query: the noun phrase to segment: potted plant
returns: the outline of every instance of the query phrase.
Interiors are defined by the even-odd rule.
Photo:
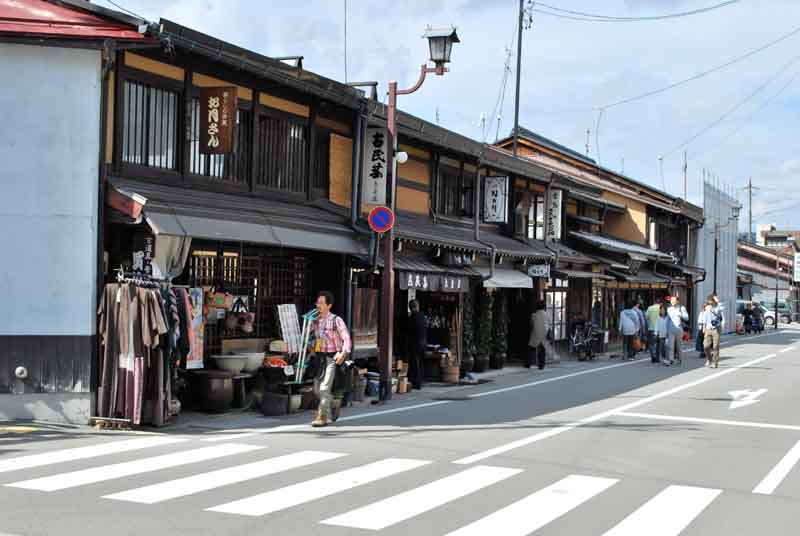
[[[480,290],[479,301],[479,305],[477,353],[473,370],[476,372],[483,372],[489,365],[492,348],[492,314],[493,296],[485,288]]]
[[[508,347],[508,315],[507,300],[505,294],[501,292],[495,296],[494,303],[493,320],[492,349],[490,361],[491,368],[498,369],[503,368],[507,357]]]
[[[475,312],[474,303],[471,292],[467,292],[464,297],[463,304],[462,343],[462,356],[460,368],[465,375],[473,370],[475,362],[475,327],[474,318]]]

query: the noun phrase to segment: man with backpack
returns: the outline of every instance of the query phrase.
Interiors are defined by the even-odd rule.
[[[667,353],[669,364],[681,363],[682,359],[681,348],[684,331],[684,323],[689,321],[689,316],[685,307],[680,304],[680,299],[676,296],[672,296],[670,301],[671,305],[667,310],[668,321],[667,322]]]
[[[706,358],[705,366],[708,367],[718,368],[720,356],[720,336],[724,328],[725,322],[723,308],[717,295],[711,294],[708,298],[707,305],[704,314],[704,346]]]

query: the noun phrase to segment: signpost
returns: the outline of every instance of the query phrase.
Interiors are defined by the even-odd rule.
[[[208,87],[199,90],[200,113],[200,145],[199,149],[201,154],[217,155],[231,153],[233,149],[234,130],[236,125],[237,87]]]
[[[502,176],[487,176],[485,179],[485,193],[484,198],[485,202],[484,211],[484,222],[489,223],[506,223],[507,201],[508,177]]]
[[[562,204],[563,194],[562,190],[558,189],[552,189],[550,193],[549,205],[547,209],[547,235],[548,241],[559,241],[561,237]]]
[[[387,201],[388,153],[388,138],[385,127],[368,127],[365,138],[364,159],[362,170],[362,202],[371,205],[385,205]]]
[[[371,229],[375,232],[381,234],[385,233],[394,227],[395,217],[393,212],[389,207],[380,206],[372,209],[368,216],[368,222]]]

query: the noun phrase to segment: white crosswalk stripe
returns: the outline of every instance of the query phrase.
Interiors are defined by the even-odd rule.
[[[380,530],[433,509],[518,474],[523,470],[486,466],[477,466],[375,503],[323,521],[324,524],[363,529]]]
[[[78,447],[17,457],[4,460],[0,460],[0,473],[14,471],[92,458],[96,457],[176,444],[189,440],[182,438],[159,436],[138,438],[82,447]]]
[[[8,484],[6,486],[17,488],[30,489],[42,491],[55,491],[110,480],[213,459],[238,454],[249,452],[263,448],[259,446],[231,443],[174,453],[138,460],[96,467]]]
[[[329,496],[429,464],[429,461],[409,459],[390,458],[338,472],[282,488],[207,509],[209,511],[250,516],[260,516],[275,512]]]
[[[302,451],[297,453],[280,456],[246,464],[195,475],[113,494],[103,498],[147,504],[152,504],[176,498],[190,495],[224,486],[290,470],[346,456],[345,454],[316,451]]]
[[[602,536],[640,536],[644,534],[651,536],[677,536],[720,494],[722,490],[687,486],[671,485],[642,506],[616,526]]]
[[[505,536],[523,536],[528,535],[558,518],[619,482],[615,479],[576,475],[571,475],[475,522],[448,534],[447,536],[481,536],[489,534],[501,534]]]

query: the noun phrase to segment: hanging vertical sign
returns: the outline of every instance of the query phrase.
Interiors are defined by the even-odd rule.
[[[363,164],[362,169],[362,202],[371,205],[386,205],[387,180],[388,172],[387,164],[388,158],[388,137],[385,127],[368,127],[366,133]]]
[[[484,186],[484,222],[489,223],[506,223],[507,207],[507,193],[508,177],[492,177],[486,176]]]
[[[561,238],[562,222],[562,209],[563,191],[558,189],[551,189],[547,212],[547,237],[549,241],[559,241]]]
[[[200,154],[226,154],[233,152],[233,138],[236,121],[237,87],[211,87],[199,89],[200,113]]]
[[[795,251],[793,257],[793,282],[800,282],[800,252]]]

